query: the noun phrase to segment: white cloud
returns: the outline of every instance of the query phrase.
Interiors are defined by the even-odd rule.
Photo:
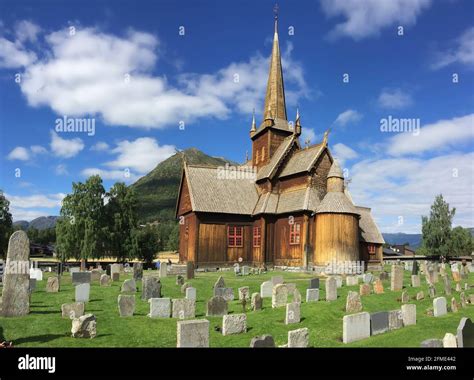
[[[362,114],[355,110],[349,109],[339,114],[334,122],[334,125],[343,127],[349,124],[350,123],[355,123],[359,121],[362,117]]]
[[[16,23],[15,33],[18,41],[23,42],[29,41],[32,42],[36,42],[37,36],[41,30],[39,26],[27,20],[23,20]]]
[[[387,152],[392,155],[397,156],[409,154],[420,154],[428,151],[440,149],[445,150],[455,148],[461,144],[471,144],[474,139],[474,114],[468,115],[447,120],[441,120],[431,124],[421,127],[419,135],[414,135],[411,133],[401,133],[389,139]]]
[[[16,147],[11,151],[7,157],[10,160],[17,160],[26,161],[30,159],[30,155],[28,150],[24,147],[19,146],[17,147]]]
[[[84,147],[83,141],[79,138],[68,139],[64,139],[58,136],[58,134],[51,130],[51,142],[50,144],[51,150],[55,156],[66,158],[71,158],[78,154]]]
[[[0,68],[17,68],[26,67],[32,64],[36,59],[36,54],[32,52],[25,51],[19,42],[14,43],[0,36]]]
[[[307,140],[310,141],[310,145],[311,144],[315,143],[317,137],[315,132],[313,128],[306,128],[302,127],[301,136],[300,142],[305,143]]]
[[[455,40],[451,43],[455,46],[443,52],[438,52],[435,58],[435,62],[431,65],[433,69],[439,69],[454,63],[458,63],[470,66],[474,66],[474,27],[470,27],[460,36]]]
[[[105,142],[97,142],[97,143],[93,145],[90,149],[90,150],[95,151],[106,151],[110,149],[110,146]]]
[[[334,29],[330,32],[330,37],[335,38],[342,36],[348,36],[356,40],[360,40],[367,37],[379,34],[381,30],[390,26],[396,26],[400,25],[405,27],[414,25],[420,13],[431,5],[431,0],[321,0],[322,9],[328,18],[343,17],[344,21],[336,25]]]
[[[332,151],[333,156],[338,159],[341,165],[345,165],[344,164],[346,160],[350,160],[358,157],[358,153],[351,148],[346,145],[341,143],[338,143],[333,146]]]
[[[9,199],[11,205],[17,208],[27,209],[30,208],[52,208],[56,207],[61,206],[61,202],[65,195],[64,193],[57,193],[55,194],[37,194],[25,196],[21,196],[6,194],[7,199]]]
[[[146,173],[152,170],[159,163],[177,152],[175,146],[169,145],[160,146],[156,140],[152,138],[144,137],[131,141],[125,140],[118,143],[116,148],[111,151],[119,156],[114,160],[104,164],[107,166],[115,169],[119,168],[126,169],[126,168],[135,170],[140,173]]]
[[[47,149],[39,145],[34,145],[30,147],[31,152],[34,154],[45,154],[47,153]]]
[[[153,35],[132,30],[122,37],[103,33],[94,28],[77,29],[73,37],[65,29],[44,36],[46,44],[44,58],[37,61],[22,59],[25,69],[20,87],[30,106],[48,106],[58,114],[71,116],[92,115],[100,116],[105,124],[135,127],[160,128],[171,125],[177,126],[180,121],[190,122],[203,117],[227,118],[232,112],[250,113],[253,108],[263,103],[264,92],[268,73],[268,58],[258,54],[244,62],[232,63],[212,74],[182,74],[177,79],[177,85],[171,85],[164,75],[155,75],[151,72],[159,72],[158,39]],[[302,65],[291,58],[292,45],[288,44],[282,58],[285,74],[288,105],[295,104],[299,98],[309,96],[309,90],[305,82]]]
[[[67,175],[69,174],[67,168],[68,167],[64,164],[58,164],[55,169],[56,176],[57,175]]]
[[[413,100],[410,94],[407,93],[398,88],[393,89],[383,89],[378,98],[378,103],[381,107],[391,109],[400,109],[405,108],[413,104]]]
[[[97,168],[87,168],[82,170],[81,174],[86,177],[89,177],[95,175],[99,175],[102,179],[107,180],[112,180],[124,182],[134,182],[140,177],[132,172],[125,170],[109,170]]]

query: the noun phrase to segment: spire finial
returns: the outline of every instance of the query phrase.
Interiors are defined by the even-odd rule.
[[[299,107],[297,105],[296,114],[295,124],[298,123],[299,123],[300,117],[299,111]]]
[[[256,130],[256,126],[255,111],[255,107],[253,110],[252,123],[251,128],[251,132],[255,132]]]
[[[275,34],[277,34],[277,28],[278,18],[278,14],[279,8],[278,3],[275,3],[275,5],[273,9],[275,22]]]
[[[331,128],[329,128],[329,129],[325,131],[323,141],[323,145],[326,146],[327,146],[328,138],[328,136],[330,132]]]

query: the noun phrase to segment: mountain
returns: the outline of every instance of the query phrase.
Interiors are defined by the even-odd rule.
[[[399,245],[407,243],[409,243],[410,246],[414,248],[418,248],[421,244],[422,235],[420,234],[393,233],[382,233],[384,239],[387,244],[394,245]]]
[[[22,220],[18,221],[16,221],[12,224],[15,226],[19,226],[22,230],[30,229],[28,228],[34,228],[40,230],[48,229],[51,228],[55,227],[57,221],[59,217],[60,216],[42,216],[35,219],[34,219],[30,222]]]
[[[215,166],[225,165],[226,163],[235,164],[235,163],[224,158],[210,156],[195,148],[191,148],[179,153],[177,153],[160,163],[149,173],[130,186],[135,190],[139,206],[138,213],[141,222],[146,222],[158,220],[163,221],[175,220],[175,210],[183,164],[183,154],[185,155],[187,164],[195,164]]]

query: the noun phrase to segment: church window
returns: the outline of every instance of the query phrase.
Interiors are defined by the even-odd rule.
[[[300,244],[300,223],[295,223],[290,225],[290,243],[291,245],[295,245]]]
[[[368,244],[368,250],[369,254],[374,255],[376,252],[376,248],[374,244]]]
[[[228,226],[227,237],[228,235],[228,247],[242,247],[243,245],[243,227],[239,226]]]
[[[260,247],[261,245],[261,227],[256,226],[258,227],[253,227],[253,247]]]

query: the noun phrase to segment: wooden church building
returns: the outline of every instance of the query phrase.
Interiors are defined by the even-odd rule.
[[[256,169],[256,174],[251,180],[234,175],[221,176],[222,168],[184,164],[176,210],[180,225],[179,256],[180,262],[193,261],[197,267],[232,265],[237,262],[258,266],[297,266],[301,267],[324,266],[329,262],[362,261],[368,264],[381,264],[383,238],[372,218],[370,208],[355,206],[346,188],[342,170],[331,154],[327,140],[327,132],[322,143],[302,148],[299,140],[302,128],[298,112],[294,127],[289,123],[287,117],[283,76],[276,20],[275,29],[264,107],[263,121],[257,126],[254,115],[250,131],[252,146],[252,157],[245,165]]]

